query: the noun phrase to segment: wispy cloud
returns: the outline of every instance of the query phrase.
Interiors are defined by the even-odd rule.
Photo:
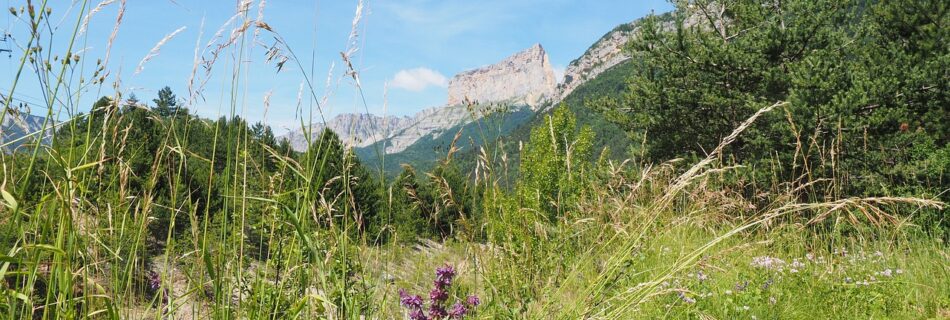
[[[390,82],[390,86],[393,88],[398,88],[410,91],[417,92],[424,90],[430,86],[443,87],[447,87],[447,81],[446,77],[437,71],[427,68],[421,67],[419,68],[408,69],[398,71]]]
[[[439,0],[404,0],[406,1],[380,2],[379,7],[393,16],[402,23],[417,30],[423,30],[427,35],[442,38],[451,38],[474,32],[480,32],[490,27],[501,27],[517,21],[520,11],[533,7],[542,0],[517,1],[501,0],[465,1]]]
[[[555,78],[557,82],[558,83],[562,83],[564,78],[565,72],[565,67],[558,65],[553,65],[552,67]]]

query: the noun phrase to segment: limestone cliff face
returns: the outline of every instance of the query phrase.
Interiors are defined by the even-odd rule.
[[[467,121],[472,118],[465,106],[459,105],[450,105],[448,106],[431,108],[423,110],[413,116],[407,125],[398,129],[390,135],[385,143],[385,150],[387,154],[395,153],[404,150],[423,137],[427,135],[439,135],[443,134],[445,130]]]
[[[548,57],[541,44],[536,44],[530,48],[515,54],[496,64],[460,73],[451,79],[448,86],[448,105],[454,105],[463,104],[466,98],[481,104],[508,101],[522,102],[530,106],[536,107],[548,99],[552,98],[556,89],[556,80]]]

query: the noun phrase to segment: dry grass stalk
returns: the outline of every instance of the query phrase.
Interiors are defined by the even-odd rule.
[[[103,61],[103,65],[107,65],[109,63],[109,59],[111,55],[112,50],[112,46],[115,42],[115,37],[119,35],[119,28],[122,24],[122,19],[125,18],[125,0],[121,0],[119,3],[119,11],[115,17],[115,23],[112,27],[112,32],[109,36],[109,43],[106,47],[106,57]]]
[[[109,5],[110,5],[117,0],[104,0],[99,3],[86,15],[81,24],[80,30],[79,30],[78,34],[82,34],[86,31],[91,18],[97,13],[99,12]]]
[[[347,49],[344,55],[347,57],[352,56],[358,49],[358,37],[359,39],[358,27],[362,19],[364,5],[362,0],[359,0],[355,12],[354,17],[351,24],[351,31],[348,37]]]
[[[145,63],[149,61],[159,54],[160,50],[164,45],[178,34],[187,28],[184,26],[167,35],[157,43],[141,61],[138,65],[134,74],[140,73],[144,68]]]
[[[678,195],[680,191],[688,185],[690,181],[706,167],[718,158],[724,149],[738,138],[738,136],[754,123],[759,117],[777,107],[788,104],[780,101],[759,110],[740,125],[728,136],[724,138],[718,146],[702,160],[693,166],[677,178],[671,186],[668,191],[657,203],[657,209],[661,210],[671,203],[673,198]]]

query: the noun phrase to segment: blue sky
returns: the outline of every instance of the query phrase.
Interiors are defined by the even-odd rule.
[[[268,0],[263,8],[264,21],[283,37],[298,57],[311,79],[318,100],[329,92],[324,110],[327,115],[368,110],[376,114],[408,115],[425,108],[442,105],[446,98],[445,81],[458,72],[493,63],[539,42],[544,46],[554,67],[560,70],[613,27],[653,12],[662,13],[672,8],[666,1],[611,0],[607,1],[519,0],[444,1],[430,0],[366,0],[359,26],[358,50],[352,57],[359,72],[364,95],[359,95],[352,81],[345,78],[340,53],[346,49],[357,4],[356,0],[313,1]],[[118,10],[118,0],[91,17],[87,32],[78,38],[75,47],[81,50],[82,62],[72,78],[71,92],[81,91],[75,108],[81,110],[98,96],[113,94],[111,83],[119,78],[123,92],[134,92],[140,100],[150,101],[161,87],[168,85],[183,99],[187,94],[187,83],[192,72],[196,46],[202,49],[212,36],[236,11],[235,1],[129,0],[116,38],[109,54],[109,85],[78,88],[78,77],[91,75],[96,59],[104,58]],[[221,56],[199,99],[190,106],[193,113],[212,118],[231,113],[230,94],[237,91],[237,113],[253,121],[264,120],[280,133],[300,122],[296,114],[299,89],[304,78],[300,69],[290,61],[278,74],[274,65],[265,62],[265,48],[252,46],[241,58],[242,77],[236,90],[232,90],[232,71],[239,52],[230,49]],[[62,53],[81,9],[81,1],[54,1],[52,19],[55,35],[51,42],[54,52]],[[21,52],[13,45],[13,58],[0,57],[0,89],[6,95],[12,82]],[[15,96],[22,100],[40,102],[42,96],[35,74],[28,73],[22,79]],[[21,47],[27,38],[25,23],[7,18],[7,30]],[[161,39],[184,26],[181,31],[163,45],[159,53],[135,73],[140,62]],[[255,0],[249,10],[249,19],[257,18],[259,3]],[[263,32],[259,39],[266,44],[273,43],[272,36]],[[265,113],[263,100],[269,92],[270,104]],[[19,7],[24,1],[8,0],[10,6]],[[90,0],[86,12],[100,0]]]

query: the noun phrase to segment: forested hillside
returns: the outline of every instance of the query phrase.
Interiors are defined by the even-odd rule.
[[[601,97],[592,105],[628,131],[645,135],[644,153],[654,161],[683,157],[703,157],[727,132],[764,107],[775,104],[777,109],[765,115],[729,146],[725,162],[747,165],[742,172],[753,185],[746,195],[777,191],[775,181],[808,182],[802,187],[803,197],[811,199],[865,195],[895,196],[910,195],[950,200],[946,191],[950,176],[950,111],[948,107],[948,83],[947,4],[923,1],[910,4],[829,2],[789,3],[777,8],[744,2],[727,5],[728,24],[708,23],[685,28],[682,14],[676,32],[664,31],[663,21],[648,18],[642,26],[642,36],[629,44],[635,66],[630,69],[623,97]],[[926,224],[948,226],[945,217],[937,216]],[[704,16],[716,13],[703,11]]]

